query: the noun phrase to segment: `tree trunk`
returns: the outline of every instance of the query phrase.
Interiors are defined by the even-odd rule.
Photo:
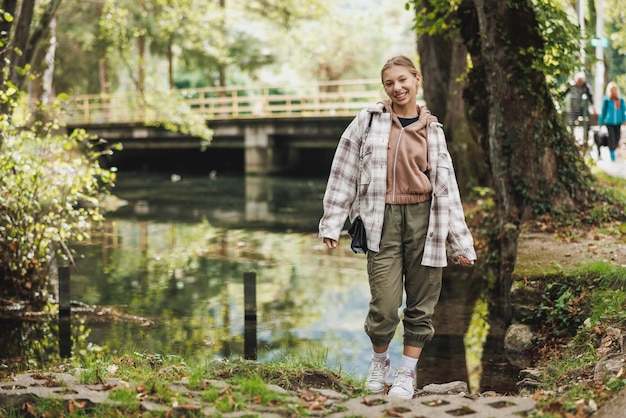
[[[145,62],[146,40],[146,36],[142,35],[136,38],[138,52],[137,83],[137,89],[142,97],[145,90]]]
[[[15,20],[15,24],[14,33],[9,45],[11,49],[9,56],[10,62],[10,70],[7,76],[11,82],[21,90],[24,82],[24,78],[16,68],[23,68],[29,62],[26,54],[26,50],[30,40],[30,28],[34,15],[35,1],[30,2],[22,2],[21,8],[18,16],[14,16]]]
[[[574,141],[567,132],[555,107],[543,74],[537,69],[543,57],[543,45],[531,0],[520,0],[513,2],[498,0],[464,0],[459,10],[463,38],[470,54],[472,63],[466,97],[471,109],[471,116],[479,128],[480,139],[490,170],[492,186],[495,192],[497,209],[496,234],[490,244],[491,252],[496,254],[496,272],[505,302],[508,297],[516,259],[520,224],[534,214],[566,212],[584,204],[589,185],[590,174]],[[507,307],[505,319],[510,321],[510,313]]]
[[[167,49],[168,70],[168,74],[169,86],[170,90],[174,90],[175,87],[174,82],[174,65],[173,42],[173,38],[171,35],[168,40]]]
[[[8,20],[3,19],[5,18],[0,18],[0,41],[2,46],[0,48],[0,62],[3,68],[7,65],[5,60],[10,51],[10,47],[8,46],[11,40],[11,35],[14,21]],[[17,8],[17,0],[3,0],[1,7],[4,13],[15,17]]]
[[[107,66],[106,47],[103,42],[99,42],[95,45],[97,45],[98,62],[98,75],[99,89],[100,93],[107,94],[109,89],[108,88],[108,73]],[[104,7],[104,2],[99,2],[95,4],[96,10],[95,16],[101,20]]]
[[[420,57],[420,65],[423,76],[423,84],[424,98],[428,107],[444,126],[449,147],[456,169],[461,193],[466,194],[472,185],[485,184],[488,180],[488,170],[475,135],[471,130],[469,120],[462,94],[464,85],[458,81],[466,73],[467,51],[460,36],[450,39],[443,36],[431,35],[418,36],[418,53]]]
[[[222,40],[224,41],[222,47],[224,46],[227,38],[226,23],[225,18],[226,4],[226,0],[219,0],[221,13],[222,13],[220,21],[220,31]],[[226,65],[223,61],[222,56],[218,61],[219,85],[221,87],[226,87]]]
[[[53,94],[53,77],[55,65],[55,59],[57,43],[56,38],[56,18],[52,18],[50,25],[50,36],[47,50],[45,55],[44,64],[45,67],[43,71],[42,80],[41,102],[44,104],[48,104]]]
[[[107,70],[106,59],[106,54],[104,50],[99,50],[98,53],[99,56],[98,61],[98,70],[99,78],[100,92],[106,94],[108,93]]]
[[[26,80],[26,76],[23,72],[14,70],[18,68],[25,68],[35,62],[38,51],[42,42],[47,36],[51,22],[62,0],[52,0],[46,7],[43,13],[35,26],[33,26],[34,13],[36,1],[28,1],[22,2],[21,9],[17,18],[14,35],[10,43],[12,49],[9,78],[13,84],[22,90]]]

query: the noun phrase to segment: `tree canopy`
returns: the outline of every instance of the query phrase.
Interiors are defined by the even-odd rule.
[[[402,8],[404,0],[392,0],[396,7],[383,6],[372,0],[362,1],[345,0],[337,3],[326,0],[304,2],[267,0],[259,1],[227,0],[217,1],[191,0],[104,0],[96,2],[62,2],[59,11],[59,46],[56,57],[60,64],[55,74],[55,91],[74,94],[163,87],[183,88],[225,85],[241,85],[259,81],[272,82],[369,78],[377,74],[389,51],[408,54],[414,53],[415,37],[411,30],[411,16]],[[371,31],[370,27],[378,27],[380,31]],[[368,45],[355,49],[354,45]]]

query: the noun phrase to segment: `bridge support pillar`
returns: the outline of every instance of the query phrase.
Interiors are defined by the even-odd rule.
[[[245,148],[245,170],[246,174],[270,174],[282,171],[285,168],[280,163],[281,159],[279,150],[276,149],[273,136],[274,130],[271,124],[264,125],[250,126],[245,128],[244,146]]]

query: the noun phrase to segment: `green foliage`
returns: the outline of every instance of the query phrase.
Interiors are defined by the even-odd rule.
[[[119,402],[127,407],[131,407],[138,404],[137,399],[137,395],[136,391],[129,387],[119,387],[109,393],[109,398],[113,401]]]
[[[534,10],[537,23],[537,29],[543,41],[543,51],[538,51],[532,47],[510,51],[519,57],[529,57],[532,63],[531,68],[545,74],[547,83],[553,92],[560,88],[577,67],[579,63],[579,43],[580,31],[576,23],[572,21],[562,6],[550,0],[532,0],[532,6]],[[463,13],[460,0],[413,0],[407,2],[407,9],[412,6],[415,10],[415,28],[419,34],[452,38],[458,33],[461,23],[458,13]],[[515,8],[521,5],[516,2],[509,2],[509,7]]]
[[[70,241],[82,241],[88,238],[90,231],[103,219],[97,205],[103,190],[114,179],[111,173],[100,168],[97,159],[99,154],[91,148],[90,140],[83,131],[77,130],[68,135],[57,133],[59,128],[55,123],[33,123],[27,118],[23,124],[7,118],[0,127],[3,140],[0,156],[0,262],[0,294],[5,297],[22,299],[36,309],[42,308],[47,299],[46,289],[49,279],[49,269],[57,254],[67,259],[71,258],[67,245]]]
[[[540,293],[537,304],[531,311],[533,312],[527,320],[544,326],[555,335],[575,335],[584,321],[587,326],[592,326],[604,322],[626,322],[626,315],[621,308],[626,304],[626,268],[603,262],[593,262],[580,265],[578,268],[564,276],[560,274],[551,275],[542,280],[543,286],[539,289]]]
[[[535,62],[536,69],[545,74],[550,90],[554,93],[562,87],[580,63],[579,51],[580,47],[580,29],[576,23],[572,21],[564,9],[552,0],[533,0],[538,26],[538,30],[545,42],[541,61]]]
[[[596,363],[601,357],[620,349],[618,340],[606,340],[607,330],[611,327],[622,330],[626,321],[626,315],[623,311],[623,307],[626,302],[626,268],[609,263],[595,262],[582,265],[566,277],[556,275],[544,278],[541,282],[547,282],[541,298],[541,305],[544,309],[544,314],[539,323],[545,326],[545,341],[556,346],[550,351],[544,346],[541,351],[551,352],[550,356],[537,365],[543,372],[541,384],[545,396],[538,401],[537,410],[530,416],[560,416],[564,413],[579,414],[582,404],[590,416],[592,412],[587,406],[592,402],[601,406],[614,392],[626,387],[626,380],[621,376],[608,376],[602,383],[591,379]],[[567,327],[568,339],[562,338],[565,333],[563,327]],[[579,304],[583,308],[574,308],[574,304]],[[549,411],[559,412],[555,415],[550,415]],[[574,331],[572,324],[579,324]]]
[[[534,319],[545,326],[552,329],[556,335],[563,334],[570,335],[574,335],[577,329],[583,321],[588,308],[585,304],[585,295],[583,286],[575,280],[569,279],[558,281],[547,284],[541,296],[538,304],[534,313]]]
[[[457,16],[458,8],[462,1],[459,0],[413,0],[406,3],[407,11],[412,5],[415,10],[415,28],[419,34],[426,34],[432,36],[438,35],[453,38],[459,30],[460,21]]]
[[[626,379],[624,378],[619,378],[611,377],[606,383],[605,385],[607,390],[611,392],[617,392],[621,390],[625,387],[626,387]]]
[[[204,116],[192,110],[179,93],[174,91],[161,91],[160,93],[145,96],[146,102],[146,106],[151,114],[150,119],[145,122],[147,126],[161,126],[167,130],[199,138],[202,140],[201,146],[203,150],[210,144],[214,132],[208,127]]]
[[[587,201],[574,211],[555,207],[538,206],[541,202],[535,202],[535,213],[544,214],[550,214],[551,220],[563,231],[574,233],[576,228],[582,228],[597,227],[606,231],[611,234],[623,234],[625,230],[626,212],[622,209],[626,204],[626,179],[612,177],[600,172],[596,169],[591,178],[584,178],[590,182],[590,193],[586,194]],[[546,187],[542,193],[548,198],[553,191]],[[572,187],[571,194],[576,191]]]
[[[94,94],[99,93],[106,87],[110,90],[114,90],[117,85],[118,66],[116,62],[107,62],[103,59],[108,46],[106,42],[99,34],[99,22],[103,6],[102,2],[88,1],[63,1],[57,12],[57,26],[56,37],[57,45],[55,53],[54,80],[54,91],[59,92],[65,92],[69,94]],[[109,85],[104,87],[99,84],[106,79]]]

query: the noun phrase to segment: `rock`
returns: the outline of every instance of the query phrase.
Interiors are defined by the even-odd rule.
[[[520,381],[516,382],[521,392],[534,392],[537,388],[541,386],[541,378],[543,373],[539,370],[533,369],[524,369],[519,372]]]
[[[601,357],[606,356],[609,354],[617,352],[624,352],[624,338],[625,336],[620,329],[609,326],[606,330],[604,335],[598,348],[596,348],[596,354]]]
[[[612,418],[623,417],[626,410],[626,389],[622,389],[611,399],[601,408],[599,409],[597,413],[592,416],[595,418]]]
[[[535,314],[537,301],[540,300],[541,293],[537,289],[531,286],[524,286],[519,282],[514,282],[510,291],[510,297],[512,312],[512,318],[513,322],[517,322],[527,318],[532,318]]]
[[[617,353],[615,354],[611,354],[604,357],[597,362],[594,368],[594,381],[601,382],[605,381],[606,378],[611,377],[615,377],[626,374],[626,353]]]
[[[543,374],[544,373],[540,370],[534,369],[524,369],[519,371],[519,376],[521,379],[528,378],[539,380]]]
[[[530,326],[522,324],[512,324],[506,331],[504,342],[505,348],[505,356],[509,362],[520,369],[524,369],[530,366],[531,362],[530,358],[526,354],[527,350],[531,348],[534,336]]]
[[[440,384],[431,384],[424,386],[422,390],[424,393],[435,394],[452,394],[469,393],[469,389],[466,382],[458,381],[448,382],[450,383]]]
[[[531,347],[534,336],[530,326],[522,324],[513,324],[506,330],[505,341],[505,349],[521,352]]]

